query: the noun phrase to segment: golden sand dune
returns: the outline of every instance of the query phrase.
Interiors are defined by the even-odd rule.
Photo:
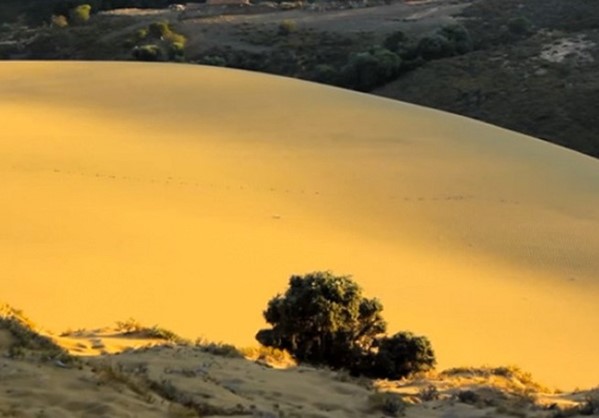
[[[442,367],[487,364],[518,364],[548,384],[564,387],[596,385],[599,381],[599,303],[599,163],[591,158],[515,133],[451,115],[365,95],[282,78],[237,71],[181,65],[106,63],[4,63],[0,64],[0,192],[0,264],[2,268],[2,297],[58,332],[70,327],[96,327],[130,315],[144,322],[168,326],[187,337],[200,336],[242,345],[252,344],[255,332],[263,325],[261,313],[270,297],[285,289],[290,274],[329,269],[340,274],[352,274],[368,295],[381,297],[391,333],[405,328],[430,337]]]

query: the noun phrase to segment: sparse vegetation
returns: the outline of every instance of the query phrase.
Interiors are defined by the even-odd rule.
[[[69,363],[74,360],[65,350],[60,347],[49,338],[40,334],[36,329],[35,325],[20,311],[9,306],[0,304],[0,330],[6,330],[10,335],[12,341],[8,344],[7,351],[7,355],[12,358],[22,358],[30,356],[43,360],[48,360],[59,361],[63,363]]]
[[[89,21],[92,8],[92,6],[88,4],[82,4],[84,5],[79,5],[70,10],[69,15],[71,24],[80,25],[87,23]]]
[[[185,345],[189,344],[189,341],[169,330],[159,327],[155,325],[151,327],[144,326],[134,319],[131,318],[125,321],[117,321],[116,326],[116,330],[124,335],[139,338],[159,339],[177,344]]]
[[[369,396],[368,401],[371,411],[382,411],[386,416],[397,417],[403,416],[406,408],[406,403],[400,395],[392,392],[377,392]]]
[[[278,27],[278,31],[279,35],[285,36],[297,30],[297,23],[293,20],[287,19],[280,22]]]
[[[137,29],[132,37],[134,43],[140,43],[132,48],[132,53],[135,58],[142,61],[183,61],[185,47],[187,40],[185,36],[174,31],[169,23],[165,21],[159,21],[150,24],[148,27]]]
[[[220,342],[210,342],[202,338],[198,338],[195,342],[195,346],[203,351],[214,355],[231,358],[243,358],[244,356],[242,352],[233,345]]]
[[[358,53],[351,55],[347,64],[343,70],[345,80],[344,84],[358,90],[367,91],[388,81],[394,78],[398,75],[401,63],[400,57],[387,49],[380,47],[374,47],[368,51]]]

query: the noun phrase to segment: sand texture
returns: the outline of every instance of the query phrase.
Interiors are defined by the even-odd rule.
[[[518,364],[546,384],[566,389],[599,384],[599,165],[596,160],[525,136],[449,114],[333,88],[254,73],[181,65],[115,63],[3,62],[0,66],[0,254],[2,298],[33,316],[53,333],[80,327],[95,328],[132,316],[145,323],[163,325],[191,339],[199,336],[244,346],[254,344],[254,333],[264,325],[261,313],[269,299],[286,288],[289,275],[329,269],[339,274],[352,274],[368,295],[381,298],[390,332],[407,329],[430,337],[441,367]]]
[[[19,314],[15,316],[0,307],[0,416],[61,418],[68,417],[248,417],[274,418],[289,417],[326,418],[399,416],[429,418],[527,417],[534,418],[572,417],[599,411],[599,389],[556,394],[534,382],[528,374],[513,368],[472,368],[429,373],[401,381],[376,381],[350,377],[347,373],[290,364],[285,357],[265,350],[242,350],[246,357],[232,347],[216,344],[184,344],[153,338],[142,338],[129,332],[77,330],[66,337],[40,333],[38,328]],[[90,349],[86,355],[80,350],[59,353],[62,347],[70,348],[75,341],[84,342],[89,337],[112,353],[99,354]],[[128,340],[132,341],[129,349],[121,345]],[[114,350],[117,344],[125,350]],[[149,329],[140,328],[138,333]]]

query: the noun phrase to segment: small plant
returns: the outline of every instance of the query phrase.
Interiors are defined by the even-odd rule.
[[[403,416],[406,408],[406,403],[400,395],[390,392],[377,392],[369,396],[368,401],[369,406],[372,411],[382,411],[386,416],[399,417]]]
[[[213,66],[221,67],[225,67],[227,66],[227,62],[225,58],[221,56],[217,55],[207,55],[198,60],[198,64]]]
[[[14,358],[22,358],[28,355],[32,355],[43,360],[48,360],[59,361],[64,364],[73,362],[74,358],[70,356],[66,350],[59,346],[51,339],[38,333],[35,326],[28,318],[23,315],[22,311],[13,308],[7,305],[0,304],[0,329],[7,329],[13,339],[8,346],[8,356]]]
[[[60,28],[64,28],[68,26],[68,22],[67,18],[63,15],[52,15],[51,20],[51,26],[54,27]]]
[[[198,338],[195,343],[195,346],[199,348],[202,351],[215,355],[230,358],[243,358],[244,356],[242,352],[233,345],[227,344],[221,342],[217,343],[213,342],[209,342],[201,338]]]
[[[73,8],[69,13],[70,21],[74,24],[79,25],[87,23],[89,20],[92,7],[88,4],[83,4]]]
[[[153,44],[138,46],[134,47],[132,51],[132,55],[138,60],[143,61],[163,61],[165,57],[163,52],[161,48],[157,45]]]
[[[286,36],[296,31],[297,31],[297,24],[294,20],[286,19],[279,23],[278,30],[279,35]]]
[[[426,402],[438,400],[440,396],[438,389],[433,385],[428,385],[420,390],[419,392],[419,396],[421,400]]]
[[[140,338],[160,339],[177,344],[187,344],[190,342],[173,332],[167,329],[159,327],[155,325],[151,327],[144,326],[134,319],[131,318],[125,321],[117,321],[116,326],[116,330],[128,336],[134,336]]]
[[[518,16],[510,19],[507,23],[508,30],[513,34],[521,36],[529,34],[532,30],[532,22],[527,18],[522,16]]]

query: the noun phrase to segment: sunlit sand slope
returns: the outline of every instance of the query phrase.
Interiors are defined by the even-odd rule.
[[[58,331],[81,326],[97,326],[132,316],[146,323],[158,323],[190,337],[199,336],[245,345],[252,343],[255,332],[263,325],[261,313],[270,297],[285,289],[289,274],[326,269],[353,275],[369,295],[381,297],[391,333],[405,328],[430,337],[442,366],[515,363],[531,371],[539,380],[564,387],[599,384],[599,255],[599,163],[593,159],[518,134],[440,112],[321,86],[263,75],[196,66],[101,63],[4,63],[0,64],[0,258],[3,298]]]

